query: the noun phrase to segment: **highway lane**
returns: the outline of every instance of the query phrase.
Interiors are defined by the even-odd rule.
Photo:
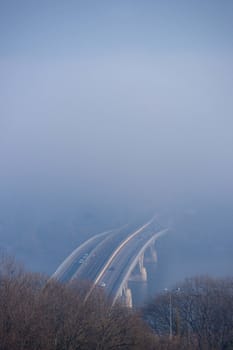
[[[128,237],[128,236],[136,226],[128,225],[109,235],[103,240],[94,248],[80,268],[76,272],[73,277],[75,279],[91,281],[93,283],[101,270],[104,268],[106,262],[109,258],[114,252],[117,246]]]
[[[86,300],[92,292],[96,285],[103,286],[106,284],[102,277],[102,275],[106,273],[107,270],[111,271],[117,267],[112,266],[112,261],[117,258],[119,254],[122,250],[125,251],[124,247],[131,244],[131,240],[139,241],[143,233],[147,233],[155,230],[155,224],[158,231],[158,226],[153,219],[144,225],[136,229],[129,231],[128,235],[123,235],[124,239],[118,239],[117,243],[116,240],[114,246],[112,240],[106,240],[102,242],[99,246],[99,252],[95,256],[95,260],[91,262],[91,259],[93,259],[93,252],[91,255],[87,264],[82,271],[81,269],[77,271],[77,275],[76,275],[78,279],[88,279],[94,283],[87,295]],[[120,237],[115,237],[116,239]],[[148,237],[148,233],[146,236]]]
[[[72,252],[58,268],[51,278],[64,282],[75,279],[90,281],[92,284],[86,298],[87,299],[96,285],[104,287],[106,294],[115,298],[123,281],[129,272],[136,259],[139,253],[146,244],[149,241],[154,237],[155,233],[161,230],[160,225],[153,218],[141,227],[127,225],[119,229],[104,232],[91,238]]]
[[[131,272],[135,267],[139,256],[142,252],[144,248],[146,249],[147,245],[151,244],[153,240],[155,240],[168,230],[161,230],[157,232],[149,228],[149,229],[145,231],[139,236],[133,237],[118,253],[112,261],[103,275],[99,281],[99,285],[103,287],[107,295],[111,296],[115,299],[120,287],[126,276],[130,277],[129,276]]]
[[[126,225],[123,227],[109,231],[104,232],[95,236],[91,238],[76,249],[68,257],[59,267],[55,273],[53,274],[52,278],[55,278],[61,282],[66,282],[73,279],[77,278],[81,274],[80,279],[93,281],[91,276],[87,278],[82,276],[82,272],[85,267],[88,266],[88,261],[91,266],[91,270],[96,265],[92,263],[94,260],[93,258],[97,255],[99,251],[102,251],[102,243],[104,242],[105,247],[107,242],[114,245],[114,241],[116,241],[116,237],[118,237],[117,240],[121,235],[125,236]],[[81,272],[78,271],[81,270]]]
[[[115,230],[111,230],[96,235],[92,237],[88,240],[86,241],[78,247],[68,256],[51,277],[50,279],[55,279],[60,281],[61,282],[65,282],[71,279],[76,272],[82,265],[83,263],[96,247],[99,244],[109,235],[113,234],[117,231]]]
[[[129,242],[135,237],[137,237],[141,235],[144,231],[149,229],[151,226],[151,228],[154,226],[155,220],[153,217],[152,219],[147,222],[147,223],[140,227],[135,231],[132,232],[125,240],[120,243],[118,247],[117,246],[113,253],[106,262],[104,268],[101,270],[96,279],[94,282],[94,284],[98,284],[102,276],[108,268],[112,261],[115,257],[124,247]]]
[[[115,257],[110,264],[108,268],[102,276],[99,282],[100,285],[106,284],[105,290],[108,295],[112,295],[114,292],[114,286],[118,284],[118,282],[127,269],[134,259],[138,252],[147,240],[153,236],[154,232],[147,229],[145,233],[144,231],[139,237],[137,236],[132,238],[119,252]]]

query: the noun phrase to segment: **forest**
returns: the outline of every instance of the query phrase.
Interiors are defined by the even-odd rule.
[[[85,295],[88,286],[87,282],[74,281],[67,284],[62,284],[55,281],[49,282],[46,276],[40,274],[28,272],[12,257],[2,254],[0,261],[0,350],[84,350],[145,349],[172,350],[185,349],[213,350],[221,349],[228,350],[233,349],[233,278],[222,278],[215,279],[205,276],[187,278],[184,282],[170,290],[156,296],[150,300],[141,309],[130,309],[123,306],[119,303],[113,306],[111,302],[104,294],[104,288],[97,288],[90,298],[86,300]]]

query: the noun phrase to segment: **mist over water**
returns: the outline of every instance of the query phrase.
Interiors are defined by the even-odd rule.
[[[137,1],[100,2],[97,7],[93,2],[71,2],[66,5],[61,1],[37,4],[25,1],[21,8],[15,0],[9,3],[3,1],[1,5],[0,94],[0,246],[24,261],[29,269],[51,274],[65,257],[79,244],[93,234],[131,222],[143,223],[156,213],[161,224],[172,229],[157,242],[158,264],[156,270],[156,291],[168,287],[187,276],[200,273],[223,275],[231,274],[232,259],[233,146],[232,93],[233,89],[232,2],[202,1],[191,2],[179,1],[175,6],[167,2]]]

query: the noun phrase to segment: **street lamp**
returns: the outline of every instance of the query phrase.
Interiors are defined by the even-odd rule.
[[[166,288],[164,289],[166,293],[169,292],[169,337],[171,341],[172,338],[172,327],[173,329],[172,324],[172,298],[171,291],[168,290],[168,288]]]
[[[165,292],[169,292],[169,339],[172,340],[173,332],[173,328],[172,311],[172,293],[173,291],[176,292],[180,292],[180,288],[175,289],[177,290],[168,290],[168,288],[164,288]]]

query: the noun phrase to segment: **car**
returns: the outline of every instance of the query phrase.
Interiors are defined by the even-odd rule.
[[[104,288],[106,285],[106,283],[105,282],[101,282],[100,281],[99,286]]]

